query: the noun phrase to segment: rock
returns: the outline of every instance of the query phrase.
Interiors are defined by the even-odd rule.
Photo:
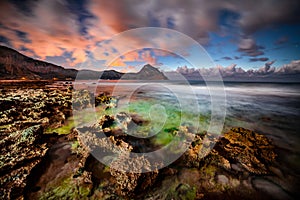
[[[130,114],[131,119],[136,125],[141,126],[146,125],[150,122],[146,120],[141,117],[140,115],[136,114]]]
[[[254,198],[260,195],[251,185],[248,179],[256,174],[272,174],[270,169],[275,163],[276,154],[274,152],[274,147],[271,142],[266,137],[243,128],[233,128],[222,137],[219,141],[215,142],[214,138],[207,135],[197,135],[186,153],[175,163],[182,167],[188,167],[188,170],[183,169],[179,172],[181,180],[201,190],[206,198],[221,198],[225,191],[229,192],[231,198],[244,198],[248,195]],[[198,169],[197,174],[193,173],[192,168]],[[215,146],[211,149],[211,146],[215,143]],[[189,177],[191,178],[184,178],[184,176]],[[186,173],[182,173],[185,171],[189,171]]]
[[[234,188],[238,187],[240,185],[240,181],[238,179],[234,178],[230,180],[230,186],[232,186]]]
[[[170,199],[187,200],[192,200],[196,198],[196,188],[194,188],[190,186],[187,184],[179,184],[176,188],[174,193],[173,194],[169,194],[166,199]]]
[[[184,168],[180,170],[178,176],[179,180],[183,183],[185,183],[189,185],[195,185],[199,184],[199,181],[201,177],[201,175],[199,171],[200,170],[198,170],[194,168]]]
[[[279,168],[272,166],[271,167],[270,165],[269,170],[278,177],[281,178],[285,177],[284,176],[282,172]]]
[[[0,106],[1,104],[0,115],[0,154],[0,196],[6,199],[14,199],[23,198],[24,193],[24,189],[28,183],[27,178],[43,159],[48,149],[53,143],[53,138],[49,141],[50,136],[42,134],[45,128],[61,126],[70,114],[71,102],[71,93],[66,90],[53,87],[52,89],[46,88],[45,84],[40,85],[38,83],[35,85],[20,85],[6,88],[5,93],[1,93]],[[54,135],[52,136],[59,137],[54,139],[55,140],[61,137]]]
[[[17,131],[2,139],[0,145],[0,195],[5,199],[13,199],[22,197],[24,189],[26,185],[26,180],[31,171],[39,162],[46,153],[47,147],[45,143],[40,140],[41,138],[42,129],[40,125],[36,125],[28,128],[22,131]]]
[[[109,95],[105,93],[103,93],[99,94],[99,95],[95,97],[95,105],[96,107],[100,105],[104,105],[105,107],[105,109],[115,108],[117,105],[118,100],[114,97],[110,96]]]
[[[79,110],[79,111],[87,108],[91,108],[92,107],[94,95],[90,92],[87,90],[73,90],[72,95],[72,108],[75,110]]]
[[[217,177],[217,182],[223,185],[225,185],[229,183],[229,179],[224,175],[217,175],[216,179]]]
[[[236,163],[238,164],[231,164],[231,168],[236,171],[241,172],[243,171],[243,169],[240,163]]]
[[[109,128],[109,130],[111,130],[111,126],[113,126],[115,122],[115,120],[113,116],[105,115],[104,116],[103,115],[99,121],[99,124],[100,128],[105,129],[105,128]]]
[[[128,129],[132,126],[134,126],[134,124],[132,124],[132,120],[131,116],[124,112],[120,112],[115,115],[115,123],[118,128],[122,130],[126,133],[127,133]]]
[[[187,138],[187,144],[191,144],[186,153],[175,162],[166,168],[145,173],[141,173],[152,168],[159,168],[163,163],[155,163],[155,166],[151,166],[147,156],[132,157],[131,152],[149,152],[161,148],[153,139],[143,138],[137,138],[129,134],[132,130],[148,125],[149,121],[145,120],[136,113],[128,113],[122,112],[115,115],[104,115],[99,119],[99,123],[89,126],[70,130],[68,135],[48,134],[43,134],[44,130],[51,133],[58,130],[72,113],[72,99],[71,92],[73,92],[73,108],[78,109],[84,109],[92,106],[94,96],[88,91],[62,89],[52,85],[48,88],[36,89],[8,89],[3,91],[0,105],[0,196],[6,199],[97,199],[197,199],[201,198],[210,199],[238,199],[264,197],[270,195],[279,198],[290,198],[286,191],[291,191],[289,187],[279,186],[283,183],[277,179],[285,176],[284,172],[279,169],[274,163],[276,156],[272,142],[264,136],[249,130],[241,128],[233,128],[217,141],[209,132],[201,135],[193,134],[197,131],[187,125],[172,128],[166,132],[179,139]],[[117,104],[114,98],[103,94],[95,98],[96,105],[109,109]],[[96,156],[97,150],[110,153],[100,158]]]
[[[260,191],[265,192],[269,195],[274,199],[284,199],[288,200],[289,199],[294,199],[286,193],[280,186],[269,181],[265,179],[261,178],[255,178],[257,179],[253,179],[252,182],[253,187]]]
[[[268,138],[264,136],[249,130],[241,128],[232,128],[229,132],[225,133],[223,137],[217,142],[214,148],[218,154],[227,159],[231,161],[234,170],[241,171],[240,166],[251,173],[258,174],[266,174],[270,173],[268,166],[275,162],[276,155],[274,151],[274,146]]]
[[[100,183],[104,178],[112,180],[108,185],[114,184],[115,191],[118,195],[127,196],[131,196],[134,191],[141,190],[141,191],[153,185],[155,179],[158,174],[157,170],[153,172],[145,173],[141,173],[146,171],[150,171],[150,163],[144,156],[140,156],[135,158],[130,157],[129,153],[132,151],[132,147],[127,143],[120,139],[116,138],[113,136],[101,138],[97,138],[93,131],[88,128],[83,129],[79,129],[79,131],[86,131],[82,133],[79,133],[85,136],[81,138],[82,142],[80,142],[92,151],[95,149],[99,149],[103,152],[106,152],[113,157],[106,156],[106,157],[98,161],[95,159],[91,159],[93,160],[92,164],[88,164],[87,170],[92,172],[92,176],[96,181]],[[99,162],[107,160],[109,162],[101,164],[103,163]],[[105,171],[106,167],[110,169]],[[102,164],[109,164],[108,166]]]
[[[142,126],[147,124],[150,122],[146,120],[145,120],[140,116],[136,114],[128,114],[124,112],[119,112],[121,113],[117,113],[114,118],[115,120],[115,125],[116,125],[115,129],[119,129],[123,131],[123,132],[127,134],[131,134],[135,132],[137,130],[138,126]]]
[[[78,144],[76,132],[72,132],[68,137],[57,137],[59,138],[49,149],[43,159],[33,170],[28,179],[28,183],[25,192],[26,199],[47,199],[51,198],[60,199],[72,198],[73,199],[79,199],[86,198],[92,188],[91,172],[81,170],[84,168],[86,160],[89,154],[85,152],[88,150]]]

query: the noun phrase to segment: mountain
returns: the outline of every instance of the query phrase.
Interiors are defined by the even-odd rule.
[[[90,80],[101,79],[118,80],[125,74],[114,70],[97,71],[89,70],[80,70],[78,76],[75,78],[78,79]]]
[[[41,79],[46,79],[44,80],[53,79],[61,80],[70,79],[75,79],[79,71],[75,69],[66,69],[62,67],[46,62],[30,58],[22,54],[17,51],[10,48],[4,46],[0,46],[0,81],[5,79],[9,80],[22,79],[32,79],[36,80]],[[147,63],[140,71],[136,73],[123,73],[113,70],[98,71],[88,70],[81,70],[78,78],[85,79],[99,79],[97,78],[115,80],[121,79],[132,80],[163,80],[167,79],[162,72],[161,72],[156,68],[148,64]]]
[[[156,68],[152,66],[149,64],[145,65],[139,72],[135,73],[127,73],[122,76],[122,79],[129,80],[167,80],[168,78],[161,72]]]
[[[14,50],[4,46],[0,46],[0,79],[51,79],[56,78],[58,79],[75,78],[78,70],[72,69],[66,69],[62,67],[46,62],[30,58]]]

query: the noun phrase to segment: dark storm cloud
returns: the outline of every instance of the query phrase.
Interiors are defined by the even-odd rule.
[[[236,0],[229,1],[217,0],[208,1],[200,0],[185,1],[177,0],[167,0],[163,1],[155,0],[150,1],[126,0],[121,1],[113,0],[108,1],[102,0],[93,0],[89,6],[90,12],[100,19],[104,20],[108,19],[112,27],[118,31],[123,31],[133,27],[149,26],[154,25],[168,28],[173,28],[190,36],[204,44],[209,39],[208,32],[222,31],[225,26],[226,32],[230,31],[229,27],[233,31],[242,30],[242,34],[248,36],[260,29],[284,23],[296,23],[300,21],[298,9],[300,6],[300,2],[297,0],[277,1],[269,0],[240,1]],[[251,53],[251,55],[256,55],[259,53]]]
[[[227,60],[232,60],[232,58],[227,56],[223,57],[222,58],[222,59]]]
[[[252,62],[263,61],[264,62],[269,60],[269,58],[263,57],[259,58],[250,58],[249,61]]]
[[[299,23],[300,18],[300,14],[299,10],[300,6],[300,1],[296,0],[280,1],[266,0],[262,1],[258,0],[252,1],[239,1],[238,6],[241,13],[241,17],[239,23],[245,34],[251,34],[262,28],[281,24],[292,23]]]

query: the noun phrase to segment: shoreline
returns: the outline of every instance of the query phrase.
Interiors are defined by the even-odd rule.
[[[186,127],[165,129],[166,134],[175,135],[182,130],[182,134],[197,134],[196,139],[185,154],[175,162],[168,166],[155,172],[139,174],[119,172],[104,165],[93,157],[92,153],[86,148],[84,139],[94,142],[99,141],[103,148],[108,148],[105,141],[111,140],[118,148],[139,151],[145,149],[144,145],[148,145],[152,148],[159,147],[146,140],[140,146],[119,127],[111,126],[118,117],[101,111],[96,127],[86,127],[80,130],[74,129],[65,123],[72,114],[71,105],[72,99],[71,95],[72,91],[67,90],[68,84],[57,84],[55,80],[53,87],[45,87],[35,90],[35,87],[27,88],[22,87],[14,88],[7,87],[2,94],[0,112],[6,116],[8,121],[1,122],[1,143],[2,147],[1,160],[4,164],[0,169],[0,195],[6,197],[13,195],[26,197],[63,198],[67,197],[82,198],[89,196],[100,198],[107,196],[129,199],[130,197],[143,198],[147,195],[151,197],[166,195],[171,198],[175,197],[182,193],[188,193],[194,198],[209,198],[222,199],[223,195],[234,198],[249,197],[263,199],[265,193],[268,200],[275,196],[291,198],[297,193],[290,184],[298,178],[287,176],[287,169],[282,169],[280,164],[273,160],[276,149],[267,137],[258,132],[242,127],[228,130],[220,139],[213,150],[205,157],[199,156],[199,150],[210,146],[211,140],[204,144],[202,139],[206,133],[201,134],[191,131]],[[118,118],[126,128],[133,121],[143,124],[147,124],[147,120],[138,115],[125,114]],[[79,101],[74,104],[80,108],[90,107],[88,91],[78,94]],[[103,95],[97,97],[98,103],[103,104],[104,108],[114,106],[111,97]],[[67,131],[65,135],[54,131],[45,134],[46,128],[50,126],[55,130],[60,127]],[[99,132],[106,134],[105,138],[96,137]],[[88,131],[80,138],[78,131]],[[16,81],[20,85],[30,86],[31,82],[26,84]],[[134,167],[129,163],[126,167]],[[275,189],[276,193],[269,192]],[[91,134],[96,129],[96,134]],[[148,162],[144,159],[143,164]],[[281,177],[288,177],[286,180]],[[72,193],[68,191],[77,191]]]

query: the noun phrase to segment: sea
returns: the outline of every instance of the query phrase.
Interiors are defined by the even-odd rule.
[[[209,117],[213,121],[211,117],[215,115],[216,123],[221,123],[221,129],[218,129],[222,134],[232,127],[243,127],[257,132],[266,136],[271,139],[276,146],[276,150],[283,174],[296,177],[299,181],[300,175],[300,83],[270,83],[242,82],[208,83],[197,81],[185,82],[153,81],[149,82],[137,81],[128,81],[102,80],[94,82],[82,81],[74,81],[75,88],[84,87],[96,93],[108,93],[119,98],[119,106],[127,106],[131,103],[142,101],[147,101],[153,103],[154,107],[161,110],[167,103],[172,105],[178,109],[192,113],[198,113],[202,116]]]

